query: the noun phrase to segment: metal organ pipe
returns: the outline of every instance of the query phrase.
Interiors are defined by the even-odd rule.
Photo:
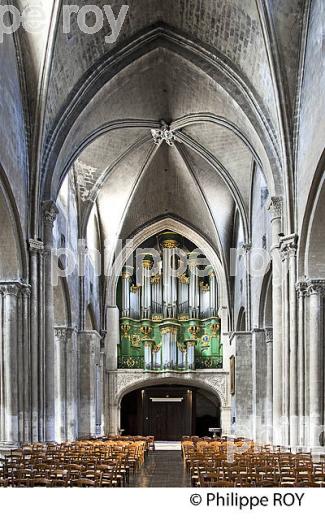
[[[151,258],[145,257],[142,263],[142,290],[141,295],[142,318],[147,319],[151,318],[151,279],[150,275],[153,264],[153,260]]]
[[[126,267],[122,274],[122,316],[125,317],[129,317],[130,315],[130,284],[133,268],[127,267]]]
[[[176,267],[176,260],[175,251],[178,245],[176,241],[170,239],[162,241],[163,255],[163,297],[164,317],[176,318],[177,294],[177,279],[175,275]]]

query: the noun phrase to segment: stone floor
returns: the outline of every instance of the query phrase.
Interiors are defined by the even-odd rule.
[[[180,451],[169,451],[163,450],[149,453],[144,464],[138,473],[130,478],[129,487],[161,487],[165,488],[170,487],[190,487],[190,480],[183,463],[182,456]]]

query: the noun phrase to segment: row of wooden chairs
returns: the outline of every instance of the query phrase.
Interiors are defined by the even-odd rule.
[[[150,447],[151,439],[141,438],[121,438],[115,439],[84,440],[59,444],[55,443],[44,443],[26,444],[8,454],[4,458],[0,467],[0,487],[123,487],[128,485],[130,472],[135,473],[141,466]]]
[[[182,451],[185,465],[190,474],[193,486],[202,487],[325,487],[325,461],[315,462],[310,452],[293,454],[290,449],[285,449],[278,446],[273,447],[269,445],[258,445],[252,441],[241,439],[234,441],[197,439],[193,440],[186,439],[182,440]]]

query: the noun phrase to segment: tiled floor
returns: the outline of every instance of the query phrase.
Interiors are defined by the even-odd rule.
[[[190,487],[190,481],[184,465],[180,451],[156,451],[149,453],[144,464],[140,470],[135,476],[130,478],[129,487],[135,487]]]

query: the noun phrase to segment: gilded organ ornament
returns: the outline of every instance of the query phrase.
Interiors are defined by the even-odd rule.
[[[135,334],[131,336],[131,346],[134,348],[140,348],[141,346],[141,337],[139,335]]]
[[[193,325],[188,328],[188,331],[191,335],[193,339],[197,339],[198,335],[200,331],[200,327],[196,325]]]

